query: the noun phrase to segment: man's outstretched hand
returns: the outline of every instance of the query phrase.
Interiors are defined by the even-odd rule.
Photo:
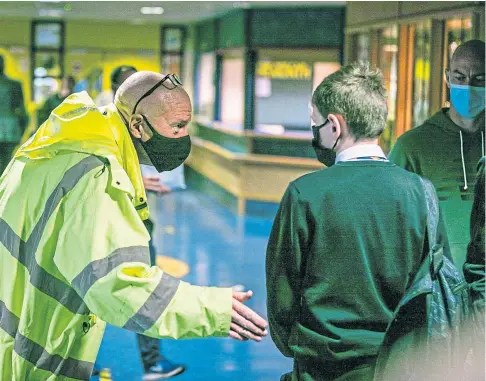
[[[233,292],[233,306],[231,326],[229,336],[237,340],[244,341],[250,339],[260,342],[263,337],[267,335],[267,331],[268,323],[254,311],[243,304],[252,297],[253,293],[251,290],[246,292]]]
[[[161,194],[168,193],[172,190],[171,189],[160,182],[160,179],[156,176],[144,176],[143,179],[143,183],[146,190],[155,192]]]

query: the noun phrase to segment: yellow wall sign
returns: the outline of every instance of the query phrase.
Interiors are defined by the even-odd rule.
[[[312,71],[310,65],[304,62],[287,62],[283,61],[275,62],[266,61],[262,61],[257,64],[256,74],[257,76],[278,79],[311,79]]]

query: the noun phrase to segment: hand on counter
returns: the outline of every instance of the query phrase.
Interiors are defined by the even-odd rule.
[[[160,182],[160,179],[156,176],[144,176],[143,179],[143,183],[146,190],[155,192],[161,194],[163,194],[171,192],[171,189]]]

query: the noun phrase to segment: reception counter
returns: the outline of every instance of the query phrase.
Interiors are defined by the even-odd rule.
[[[270,203],[270,209],[275,210],[290,182],[307,173],[324,168],[316,159],[311,146],[311,140],[308,134],[293,133],[278,135],[274,135],[244,131],[238,131],[230,127],[218,126],[208,126],[197,122],[192,124],[191,129],[192,151],[186,162],[186,180],[190,186],[199,188],[210,195],[215,197],[241,215],[248,214],[264,214]],[[249,209],[250,204],[254,207]]]

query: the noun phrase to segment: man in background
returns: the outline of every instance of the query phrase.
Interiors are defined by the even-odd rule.
[[[8,164],[15,148],[19,143],[28,123],[29,119],[24,104],[23,92],[20,82],[9,78],[5,73],[5,61],[4,57],[0,55],[0,177]]]
[[[459,266],[464,265],[469,239],[469,221],[474,193],[476,164],[484,154],[485,140],[485,42],[478,40],[471,40],[459,46],[454,53],[446,73],[446,79],[450,92],[450,108],[443,108],[424,123],[399,137],[389,157],[392,162],[431,181],[436,189],[443,213],[454,262]]]
[[[135,67],[127,65],[123,65],[115,68],[110,75],[110,89],[102,92],[95,98],[95,104],[99,107],[108,105],[113,102],[116,91],[125,80],[137,71]]]
[[[39,126],[47,120],[51,112],[65,100],[68,96],[72,94],[75,84],[75,78],[71,76],[67,76],[62,79],[61,83],[61,87],[59,91],[47,98],[42,107],[38,110],[37,117],[37,125]]]

